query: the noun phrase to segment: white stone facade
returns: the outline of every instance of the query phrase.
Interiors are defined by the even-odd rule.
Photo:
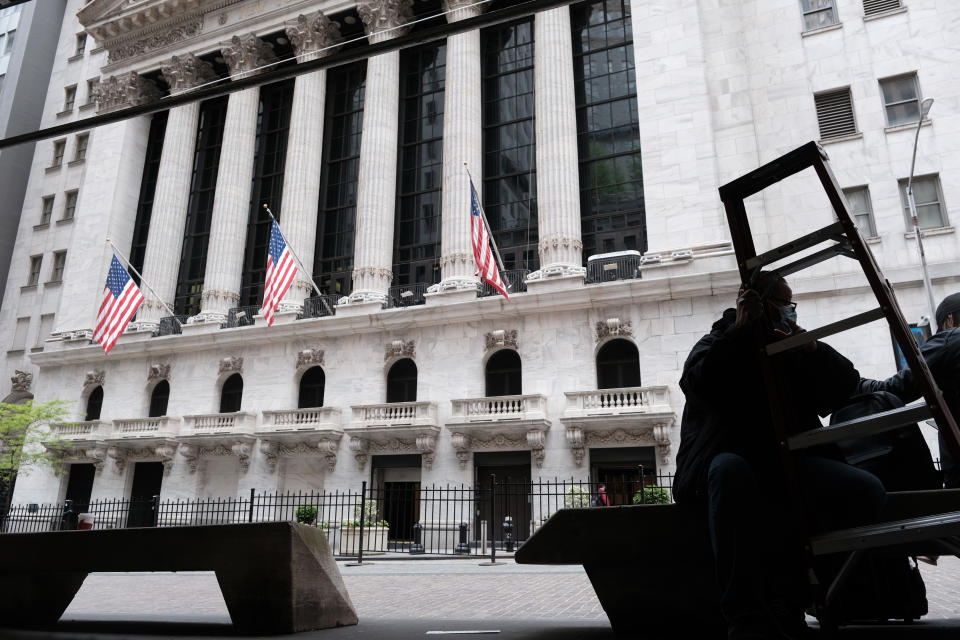
[[[275,325],[220,329],[217,323],[194,322],[180,335],[153,337],[147,331],[128,331],[107,358],[89,340],[109,259],[108,237],[125,253],[130,246],[150,118],[142,117],[92,130],[85,161],[71,163],[75,138],[70,134],[62,168],[50,170],[53,141],[38,142],[0,320],[0,343],[14,346],[18,320],[29,319],[23,348],[6,347],[5,380],[22,370],[34,374],[31,390],[38,400],[64,399],[76,420],[84,418],[88,372],[102,372],[104,399],[100,422],[64,437],[76,443],[71,459],[97,465],[92,499],[122,497],[131,491],[133,460],[164,461],[163,498],[220,497],[275,490],[357,488],[371,473],[370,455],[420,454],[422,484],[473,483],[475,452],[529,450],[531,476],[589,479],[591,449],[649,446],[660,472],[673,472],[684,399],[677,383],[688,351],[735,298],[739,282],[717,187],[819,135],[813,94],[850,85],[859,134],[824,145],[842,187],[869,185],[878,237],[870,243],[909,320],[927,313],[913,241],[907,230],[896,182],[908,174],[914,128],[886,126],[878,80],[916,71],[923,96],[937,98],[929,123],[920,133],[916,175],[939,175],[945,227],[927,232],[925,240],[936,299],[960,289],[960,243],[953,226],[960,213],[960,54],[952,44],[960,7],[931,0],[903,0],[904,9],[865,20],[860,1],[836,0],[840,26],[803,34],[799,0],[746,0],[735,4],[688,0],[633,0],[632,17],[648,245],[639,279],[584,285],[578,214],[577,165],[569,52],[550,53],[570,39],[566,8],[536,15],[537,43],[537,87],[537,124],[542,272],[510,300],[472,297],[464,238],[445,235],[442,263],[452,268],[424,306],[383,309],[393,247],[396,151],[397,52],[370,59],[360,177],[353,297],[332,317],[298,320],[284,313]],[[64,87],[82,78],[119,78],[156,71],[177,57],[210,53],[232,39],[280,31],[303,14],[343,12],[358,3],[334,1],[195,0],[174,20],[165,8],[172,0],[125,8],[121,2],[70,0],[43,117],[44,128],[93,111],[58,117]],[[760,251],[831,222],[832,213],[817,180],[806,172],[749,200],[748,207]],[[856,264],[831,261],[791,279],[801,324],[812,328],[875,306]],[[479,93],[477,34],[464,34],[448,47],[447,124],[452,137],[443,146],[479,166],[479,111],[452,100],[450,88]],[[619,337],[637,344],[642,385],[627,411],[597,407],[596,353],[603,343]],[[201,320],[220,316],[237,284],[245,221],[213,228],[207,268],[209,290]],[[522,360],[523,392],[506,420],[484,412],[484,363],[499,348],[514,348]],[[896,371],[889,332],[879,321],[831,340],[868,377],[884,377]],[[417,406],[386,407],[386,371],[403,356],[413,357],[418,371]],[[216,194],[245,204],[252,108],[248,99],[232,161],[238,171]],[[14,502],[52,502],[63,498],[65,479],[38,469],[18,481]],[[324,410],[294,418],[299,380],[309,363],[321,364],[326,376]],[[35,231],[42,194],[79,189],[76,219]],[[177,233],[158,228],[157,248],[145,267],[168,279],[154,287],[166,298],[179,256]],[[360,2],[366,26],[403,25],[406,2]],[[235,371],[245,379],[241,410],[225,421],[216,418],[223,381]],[[144,424],[152,389],[161,378],[170,382],[169,420]],[[288,157],[288,167],[316,193],[320,166]],[[70,61],[80,18],[100,46]],[[323,99],[323,72],[297,79],[297,92]],[[68,251],[62,282],[47,282],[53,251]],[[164,184],[164,206],[184,207],[187,186]],[[287,238],[312,246],[313,223],[299,218]],[[38,286],[26,286],[31,255],[45,258]],[[306,282],[284,302],[296,311],[307,292]],[[123,84],[116,100],[134,103],[140,94]],[[302,122],[301,135],[323,137],[323,126]],[[153,306],[141,317],[148,326],[166,313]],[[444,229],[457,202],[444,194]],[[186,175],[181,160],[172,159],[166,175]],[[42,318],[53,315],[50,335],[38,335]],[[442,183],[460,189],[464,181],[452,172]],[[285,198],[309,198],[284,184]],[[182,107],[174,122],[196,122]],[[323,118],[303,104],[300,118]],[[296,435],[278,425],[300,420]],[[230,97],[231,110],[244,99],[242,91]],[[444,4],[463,11],[463,1]]]

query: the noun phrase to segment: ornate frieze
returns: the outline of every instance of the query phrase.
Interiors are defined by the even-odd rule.
[[[332,439],[324,439],[314,444],[303,441],[288,443],[280,441],[260,440],[260,451],[264,456],[270,472],[274,472],[280,457],[295,457],[322,456],[327,465],[328,470],[332,472],[336,465],[339,446],[338,440]]]
[[[277,59],[273,51],[273,46],[252,34],[246,34],[242,36],[234,35],[229,42],[221,44],[221,54],[230,69],[231,74],[246,73],[252,72],[265,65]]]
[[[485,334],[485,341],[487,350],[506,347],[518,349],[518,330],[496,330]]]
[[[213,67],[209,62],[203,60],[192,54],[174,55],[166,64],[162,65],[161,70],[163,76],[170,86],[172,93],[180,92],[210,81],[216,77]]]
[[[11,378],[13,392],[29,392],[32,384],[33,375],[32,373],[16,370],[14,374]]]
[[[609,431],[591,431],[586,434],[586,446],[605,445],[616,445],[620,446],[643,445],[650,445],[655,444],[653,433],[653,427],[638,430],[628,429],[616,429]]]
[[[85,389],[103,385],[105,380],[105,370],[92,370],[85,373],[84,387]]]
[[[400,358],[404,357],[415,358],[415,342],[412,340],[407,341],[399,340],[395,340],[386,344],[384,360],[389,360],[392,358]]]
[[[234,373],[242,373],[243,363],[243,358],[236,356],[229,356],[221,359],[219,365],[219,374]]]
[[[357,6],[358,13],[365,26],[369,42],[374,43],[384,41],[404,34],[409,29],[403,26],[413,19],[413,0],[361,0]]]
[[[322,366],[324,362],[324,351],[321,349],[311,349],[307,348],[298,352],[296,362],[296,369],[308,368],[314,366]]]
[[[133,72],[102,79],[94,87],[94,97],[98,106],[98,112],[103,113],[121,108],[146,104],[158,100],[161,94],[155,83]]]
[[[286,22],[284,29],[293,46],[297,56],[314,53],[313,58],[323,57],[336,50],[335,48],[328,48],[340,41],[342,37],[338,26],[320,11],[306,15],[300,14],[295,20]]]
[[[159,380],[169,379],[170,373],[170,364],[153,363],[149,366],[148,377],[148,382]]]
[[[608,337],[633,336],[632,324],[630,320],[623,321],[618,317],[613,317],[596,323],[596,338],[598,342]]]
[[[163,465],[165,475],[170,472],[177,448],[176,444],[172,442],[165,442],[154,447],[128,448],[117,446],[112,446],[106,449],[106,455],[114,460],[115,469],[118,474],[123,474],[127,462],[152,461],[160,461]]]
[[[173,25],[159,32],[132,41],[120,43],[107,43],[108,55],[108,64],[116,63],[122,60],[154,51],[193,37],[201,33],[203,26],[203,21],[201,17],[181,24]]]

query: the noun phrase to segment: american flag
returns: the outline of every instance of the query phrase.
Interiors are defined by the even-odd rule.
[[[272,225],[262,306],[260,312],[266,320],[268,326],[273,324],[276,310],[296,275],[297,269],[293,256],[282,235],[277,222],[273,220]]]
[[[509,298],[494,257],[490,247],[490,240],[488,230],[486,225],[477,193],[471,179],[470,183],[471,195],[471,211],[472,243],[473,252],[479,275],[509,301]]]
[[[104,290],[103,300],[99,309],[96,327],[92,338],[101,345],[105,353],[109,353],[127,326],[130,320],[144,299],[140,290],[120,263],[115,255],[113,255]]]

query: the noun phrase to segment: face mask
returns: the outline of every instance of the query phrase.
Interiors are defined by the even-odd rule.
[[[798,317],[795,309],[791,305],[787,305],[778,308],[780,314],[780,318],[776,328],[784,333],[791,333]]]

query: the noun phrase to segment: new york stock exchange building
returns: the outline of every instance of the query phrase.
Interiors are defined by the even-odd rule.
[[[935,95],[937,104],[921,127],[914,184],[937,299],[960,288],[960,249],[949,206],[960,206],[960,88],[957,50],[942,47],[960,7],[934,9],[933,0],[823,2],[818,10],[801,1],[610,0],[563,3],[445,0],[69,0],[43,113],[44,128],[140,105],[157,107],[134,116],[37,143],[0,320],[11,393],[67,402],[68,420],[51,426],[63,469],[36,468],[16,482],[14,504],[160,497],[163,501],[244,498],[254,494],[357,492],[362,484],[395,498],[393,522],[421,520],[430,487],[483,487],[492,473],[501,483],[606,482],[616,503],[631,501],[630,483],[656,484],[673,472],[684,398],[678,383],[687,353],[737,295],[739,276],[717,187],[810,140],[820,140],[867,240],[912,323],[928,312],[904,191],[922,98]],[[834,214],[814,175],[803,173],[746,201],[760,251],[828,224]],[[856,263],[834,260],[791,279],[801,326],[817,326],[877,306]],[[109,355],[91,340],[113,247],[142,277],[144,303]],[[271,225],[267,204],[303,265],[269,328],[260,315]],[[868,377],[887,377],[898,368],[889,330],[881,320],[833,343]],[[478,279],[471,241],[471,175],[503,261],[509,299]],[[163,108],[165,99],[214,86],[220,94]],[[280,79],[231,90],[229,83],[272,75]]]

